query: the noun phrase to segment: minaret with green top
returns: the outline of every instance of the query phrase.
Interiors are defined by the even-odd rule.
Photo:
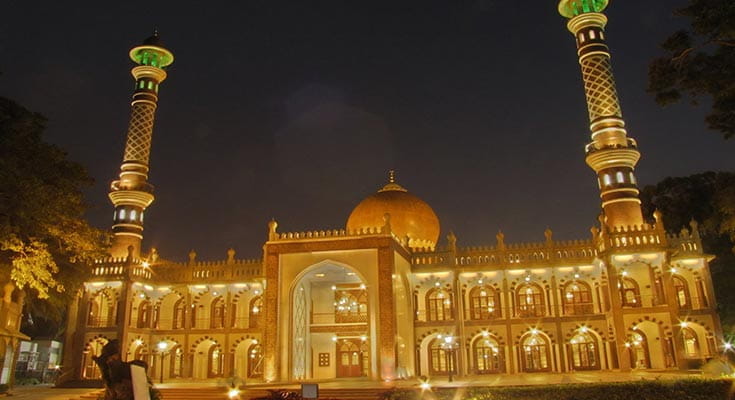
[[[132,256],[137,259],[140,255],[140,248],[143,235],[144,211],[154,201],[153,188],[148,182],[149,162],[154,122],[158,99],[159,86],[167,77],[166,68],[173,63],[174,58],[172,52],[162,46],[157,30],[153,35],[129,51],[129,56],[136,65],[130,70],[135,80],[135,87],[132,97],[130,118],[124,154],[119,179],[112,182],[109,196],[115,208],[112,227],[114,235],[113,243],[110,252],[113,257],[125,257],[132,251]]]
[[[588,108],[592,141],[586,147],[586,163],[597,173],[606,227],[617,228],[643,225],[643,219],[634,169],[640,157],[635,140],[627,136],[611,66],[609,49],[605,40],[605,27],[608,20],[602,13],[608,4],[608,0],[560,0],[558,7],[560,14],[568,19],[567,28],[575,36]]]

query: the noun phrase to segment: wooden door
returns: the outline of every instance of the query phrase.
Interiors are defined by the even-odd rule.
[[[360,377],[363,373],[363,361],[358,340],[350,339],[342,339],[337,344],[336,355],[337,377]]]

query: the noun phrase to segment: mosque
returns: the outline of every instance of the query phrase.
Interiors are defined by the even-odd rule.
[[[433,379],[473,377],[486,374],[521,374],[548,372],[693,369],[724,350],[708,263],[712,257],[703,253],[696,223],[676,235],[666,235],[660,213],[642,215],[634,168],[640,156],[635,140],[627,135],[615,87],[605,33],[607,0],[561,0],[558,7],[576,41],[590,120],[591,141],[585,148],[585,162],[595,171],[600,190],[601,217],[586,239],[559,242],[548,229],[541,243],[507,244],[501,232],[486,247],[458,247],[453,233],[440,240],[440,220],[429,205],[402,186],[391,172],[386,184],[355,206],[343,228],[302,232],[280,232],[276,221],[269,222],[261,260],[240,260],[231,248],[223,260],[201,261],[192,250],[188,262],[179,263],[161,259],[155,249],[142,251],[144,214],[155,198],[148,180],[150,147],[159,89],[174,58],[155,35],[130,51],[136,88],[132,96],[131,116],[119,179],[112,182],[109,197],[114,206],[114,242],[108,259],[97,261],[83,292],[70,307],[64,364],[68,380],[100,379],[92,358],[109,339],[120,339],[124,358],[148,361],[152,377],[198,379],[239,376],[250,382],[288,382],[358,378],[379,381],[425,376]]]

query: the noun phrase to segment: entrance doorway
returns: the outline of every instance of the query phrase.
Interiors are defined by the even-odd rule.
[[[337,377],[358,377],[363,376],[363,360],[361,348],[359,340],[349,339],[344,339],[337,343],[336,353],[337,365]]]

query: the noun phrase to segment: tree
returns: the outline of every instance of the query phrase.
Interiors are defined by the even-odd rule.
[[[52,319],[60,319],[62,310],[90,272],[89,266],[94,259],[103,256],[110,235],[92,227],[82,218],[85,209],[82,190],[92,182],[82,166],[66,158],[66,154],[59,148],[42,140],[46,119],[39,114],[31,112],[9,99],[0,98],[0,281],[12,280],[17,287],[28,291],[27,302],[30,312]]]
[[[735,2],[731,0],[690,0],[687,6],[675,11],[675,15],[690,18],[690,29],[676,31],[661,44],[667,55],[654,59],[649,66],[649,82],[648,91],[654,95],[657,102],[663,106],[677,102],[686,95],[696,104],[703,97],[711,99],[711,109],[705,120],[710,129],[720,131],[726,139],[735,136]]]
[[[717,257],[709,264],[717,297],[717,306],[724,330],[731,335],[735,334],[735,293],[732,289],[735,285],[735,190],[735,173],[723,172],[706,172],[686,177],[669,177],[655,185],[647,186],[641,190],[642,207],[645,215],[651,215],[656,208],[662,212],[665,228],[670,233],[677,233],[683,228],[689,228],[688,222],[693,219],[698,222],[704,251]]]

